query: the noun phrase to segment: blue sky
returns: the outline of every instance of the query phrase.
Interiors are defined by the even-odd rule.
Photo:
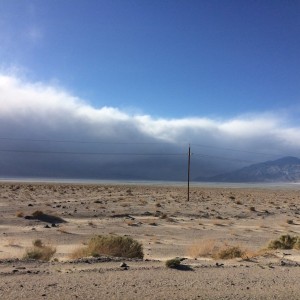
[[[0,167],[22,172],[35,166],[32,174],[47,176],[51,173],[77,176],[76,169],[89,175],[89,168],[95,168],[95,174],[109,163],[110,176],[140,174],[140,178],[156,178],[157,174],[165,178],[183,178],[186,174],[185,165],[186,157],[162,160],[137,157],[127,157],[92,159],[92,155],[61,157],[48,156],[30,157],[23,151],[62,151],[87,153],[92,151],[119,152],[187,153],[187,144],[192,143],[194,177],[216,174],[242,165],[237,161],[257,162],[289,155],[300,156],[300,2],[271,0],[249,1],[133,0],[42,0],[0,0],[0,138],[14,138],[0,140]],[[54,140],[101,141],[105,144],[55,143]],[[27,139],[52,140],[51,145],[41,142],[31,142]],[[68,168],[76,163],[80,164],[72,172]],[[117,143],[124,141],[130,143],[125,147]],[[22,155],[7,150],[22,150]],[[53,172],[53,165],[62,171]]]
[[[16,67],[24,70],[27,77],[37,81],[48,82],[55,82],[96,107],[109,106],[148,114],[159,117],[185,117],[206,116],[218,118],[227,118],[242,114],[288,109],[292,111],[299,109],[300,85],[300,5],[299,1],[186,1],[180,0],[164,1],[130,1],[124,0],[102,1],[58,0],[35,1],[1,0],[0,4],[1,40],[0,52],[2,67]]]

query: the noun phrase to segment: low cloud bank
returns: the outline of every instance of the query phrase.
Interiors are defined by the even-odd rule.
[[[117,108],[107,107],[97,108],[61,89],[45,84],[26,81],[12,75],[0,74],[0,176],[68,177],[76,178],[131,179],[186,180],[187,147],[191,142],[193,155],[192,160],[192,177],[209,176],[244,166],[254,162],[269,160],[287,155],[298,155],[300,147],[300,127],[288,126],[287,118],[274,114],[261,114],[242,116],[227,120],[219,120],[201,117],[174,119],[154,118],[148,115],[130,114]]]

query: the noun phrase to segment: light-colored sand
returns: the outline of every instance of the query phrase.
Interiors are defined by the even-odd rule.
[[[283,234],[300,235],[300,189],[293,189],[201,188],[191,187],[190,202],[186,202],[186,187],[104,185],[34,184],[1,183],[0,191],[0,299],[7,299],[101,299],[300,299],[300,287],[297,279],[300,274],[300,251],[293,250],[275,251],[271,254],[257,257],[249,261],[238,259],[223,261],[216,261],[205,258],[192,259],[191,245],[209,243],[208,240],[214,240],[221,244],[239,245],[250,252],[256,251],[266,246],[269,240],[276,238]],[[86,243],[94,234],[109,234],[128,235],[143,243],[145,256],[144,261],[135,261],[125,260],[129,266],[129,270],[121,270],[119,261],[101,262],[94,260],[73,263],[69,258],[70,252]],[[46,263],[18,260],[35,239],[39,239],[56,247],[55,262]],[[59,217],[67,222],[45,229],[46,222],[25,218],[37,210]],[[167,269],[164,265],[164,260],[178,256],[190,258],[182,263],[191,267],[186,270],[177,270]],[[225,264],[221,267],[216,266],[216,262]]]

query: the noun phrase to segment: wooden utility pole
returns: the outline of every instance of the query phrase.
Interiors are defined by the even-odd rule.
[[[189,143],[188,156],[188,190],[187,194],[188,193],[187,197],[187,201],[189,201],[189,197],[190,191],[189,193],[190,187],[190,164],[191,152],[191,148]]]

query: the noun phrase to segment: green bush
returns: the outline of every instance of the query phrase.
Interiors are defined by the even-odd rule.
[[[177,258],[170,259],[165,262],[166,267],[171,268],[177,268],[179,267],[181,263],[181,259],[176,257]]]

